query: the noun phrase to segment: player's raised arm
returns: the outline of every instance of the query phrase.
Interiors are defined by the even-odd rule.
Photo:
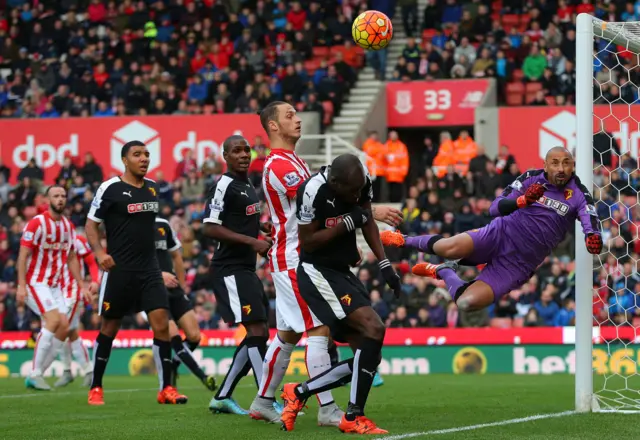
[[[544,171],[542,170],[530,170],[520,176],[510,185],[504,190],[502,194],[493,201],[489,210],[490,215],[494,217],[508,215],[519,209],[524,208],[531,205],[544,195],[545,187],[536,181],[536,177]]]
[[[585,186],[581,184],[576,175],[575,179],[581,194],[579,207],[577,213],[577,218],[580,222],[586,239],[586,246],[589,253],[597,255],[601,253],[603,247],[603,243],[601,233],[600,221],[595,206],[593,199],[589,191]]]
[[[262,255],[266,254],[270,247],[268,242],[246,235],[235,232],[224,226],[225,222],[230,221],[229,210],[225,209],[227,189],[231,179],[223,176],[217,184],[213,186],[209,192],[205,213],[203,220],[204,225],[203,230],[203,234],[215,240],[241,244],[251,246],[258,253]]]

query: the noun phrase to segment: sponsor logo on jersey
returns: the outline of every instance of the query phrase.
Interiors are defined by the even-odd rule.
[[[250,315],[252,310],[251,309],[251,305],[244,305],[246,306],[242,306],[242,310],[246,316]]]
[[[157,250],[167,250],[168,246],[167,245],[167,241],[165,240],[157,240],[159,241],[155,241],[155,246]]]
[[[340,298],[341,303],[347,307],[351,305],[352,299],[350,295],[348,293]]]
[[[255,204],[248,205],[246,208],[246,214],[247,216],[257,214],[261,213],[260,212],[260,204],[258,203],[253,203]]]
[[[141,203],[127,204],[127,209],[129,214],[144,212],[153,212],[157,213],[159,210],[159,206],[158,202],[145,202]]]
[[[301,180],[300,176],[295,172],[290,172],[284,176],[284,182],[287,187],[292,187],[298,184]]]
[[[586,212],[590,215],[596,217],[598,216],[597,211],[594,205],[589,204],[587,205],[586,206]]]
[[[325,221],[325,226],[327,229],[335,227],[340,224],[343,220],[343,216],[341,215],[342,216],[327,218]]]
[[[537,202],[557,212],[559,215],[564,216],[569,212],[569,206],[566,204],[556,200],[550,198],[543,195]]]
[[[573,195],[573,190],[569,189],[566,189],[564,192],[565,200],[569,200]]]
[[[28,231],[24,233],[23,238],[26,241],[32,241],[34,237],[34,233],[29,231]]]
[[[53,243],[49,243],[45,242],[46,243],[42,243],[41,247],[44,249],[53,250],[69,250],[71,246],[72,245],[68,242],[64,242],[60,243],[60,242]]]

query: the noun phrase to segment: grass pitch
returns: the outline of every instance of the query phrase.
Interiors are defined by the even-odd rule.
[[[377,437],[398,440],[406,438],[473,439],[509,439],[638,439],[637,415],[605,414],[557,414],[573,409],[573,375],[535,376],[499,375],[429,375],[424,376],[387,376],[383,387],[372,389],[366,412],[379,426],[389,430],[389,435]],[[281,432],[279,426],[254,421],[246,417],[210,414],[207,404],[213,395],[191,377],[182,376],[178,388],[189,397],[189,404],[182,406],[164,406],[156,403],[157,378],[153,377],[133,377],[107,376],[105,380],[105,407],[91,407],[86,404],[87,392],[77,381],[63,389],[47,392],[26,391],[22,379],[0,379],[0,439],[53,439],[57,440],[86,439],[218,439],[222,440],[319,439],[345,438],[336,428],[318,427],[316,423],[317,401],[310,398],[306,415],[299,417],[294,433]],[[253,378],[245,378],[238,386],[235,397],[243,407],[248,407],[256,391]],[[334,392],[337,401],[343,408],[348,398],[349,387],[342,387]],[[556,417],[528,419],[533,416],[555,414]],[[287,382],[300,378],[288,377]]]

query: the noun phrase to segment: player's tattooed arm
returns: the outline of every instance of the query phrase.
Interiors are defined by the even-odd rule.
[[[242,234],[237,233],[222,225],[215,223],[208,222],[204,224],[203,231],[204,235],[218,241],[221,241],[246,245],[250,246],[258,253],[262,255],[266,254],[270,247],[270,243],[259,239]]]

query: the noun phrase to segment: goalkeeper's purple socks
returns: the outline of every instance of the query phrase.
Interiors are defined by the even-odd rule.
[[[443,280],[444,280],[448,288],[449,292],[453,295],[457,292],[459,288],[463,286],[465,283],[457,274],[453,269],[449,268],[444,268],[437,271],[437,275]]]
[[[405,237],[405,247],[410,247],[415,248],[420,251],[426,253],[433,254],[433,246],[438,240],[442,239],[442,236],[434,234],[430,234],[428,235],[424,235],[412,237]]]

